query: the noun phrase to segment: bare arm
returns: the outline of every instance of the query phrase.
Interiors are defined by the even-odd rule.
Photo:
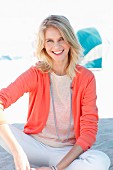
[[[72,148],[63,159],[59,162],[57,166],[58,170],[63,170],[64,169],[72,163],[72,161],[76,159],[79,155],[83,153],[83,149],[78,145],[75,144]]]
[[[12,153],[16,151],[18,147],[17,148],[18,144],[11,131],[10,130],[8,125],[7,122],[5,115],[3,109],[4,111],[4,108],[2,104],[0,104],[0,135],[1,137],[5,142],[8,146],[10,150]]]
[[[4,116],[3,111],[4,110],[0,109],[0,136],[4,141],[7,145],[9,149],[13,156],[15,164],[16,169],[26,170],[30,170],[30,168],[28,160],[26,155],[21,147],[14,136],[9,127],[7,123],[3,123],[5,120]]]

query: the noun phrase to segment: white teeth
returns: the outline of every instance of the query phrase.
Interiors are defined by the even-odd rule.
[[[58,52],[54,52],[55,54],[59,54],[63,51],[59,51]]]

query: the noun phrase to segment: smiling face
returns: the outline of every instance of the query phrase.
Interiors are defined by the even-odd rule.
[[[68,60],[68,55],[70,47],[69,43],[66,41],[65,41],[60,32],[57,28],[53,27],[49,27],[45,32],[44,37],[45,35],[45,39],[44,46],[46,51],[48,55],[52,58],[53,62],[58,62],[56,63],[61,62],[59,63],[63,62],[66,62],[67,64]]]

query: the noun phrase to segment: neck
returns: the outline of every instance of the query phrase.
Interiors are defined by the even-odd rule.
[[[61,62],[62,63],[55,63],[57,62],[53,63],[53,72],[58,75],[61,76],[66,74],[66,70],[65,69],[67,65],[67,62],[66,64]]]
[[[53,69],[53,72],[57,75],[62,76],[66,74],[66,72],[62,70],[58,70],[57,68],[57,70]]]

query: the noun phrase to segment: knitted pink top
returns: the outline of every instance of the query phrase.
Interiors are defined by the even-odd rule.
[[[74,145],[76,140],[74,130],[74,123],[71,110],[71,91],[70,87],[71,83],[71,80],[67,75],[59,76],[52,72],[50,75],[51,77],[51,83],[52,93],[50,96],[50,108],[48,118],[46,124],[44,128],[40,133],[31,135],[35,138],[35,139],[42,142],[43,143],[53,147],[61,147],[69,145]],[[52,95],[54,99],[54,104],[55,108],[56,118],[55,118],[53,106]],[[55,124],[55,119],[57,124],[56,126]],[[57,133],[58,130],[58,135]]]

